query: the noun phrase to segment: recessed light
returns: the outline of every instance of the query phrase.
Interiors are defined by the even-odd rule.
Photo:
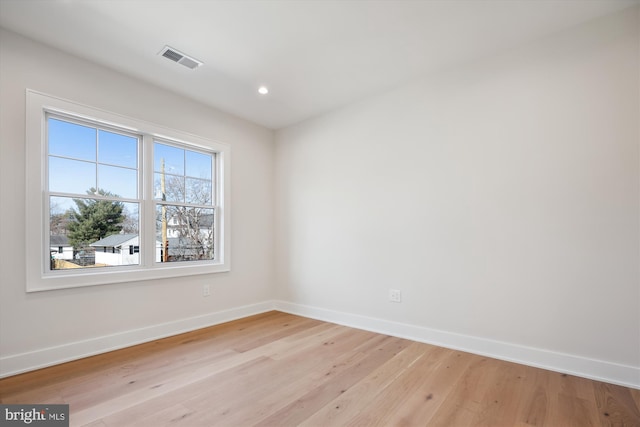
[[[262,95],[265,95],[269,93],[269,89],[265,86],[262,86],[258,88],[258,93]]]

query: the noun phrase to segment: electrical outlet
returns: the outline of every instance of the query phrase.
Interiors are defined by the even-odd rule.
[[[402,301],[402,294],[400,290],[394,289],[390,289],[389,292],[389,301],[399,303]]]
[[[203,286],[203,297],[211,296],[210,295],[210,285],[206,284],[204,285]]]

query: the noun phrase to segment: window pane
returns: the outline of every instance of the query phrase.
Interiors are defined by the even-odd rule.
[[[98,185],[100,189],[109,192],[111,195],[126,198],[137,198],[137,171],[135,170],[112,166],[98,165]]]
[[[51,118],[47,119],[48,129],[48,146],[49,154],[60,156],[92,161],[96,161],[96,130],[92,128]]]
[[[180,206],[157,206],[156,215],[156,228],[157,244],[160,250],[160,254],[156,261],[163,262],[172,262],[202,260],[209,260],[214,259],[213,235],[214,225],[214,209],[204,208],[195,208]]]
[[[211,179],[212,175],[212,156],[192,151],[186,150],[186,171],[185,175],[194,178]]]
[[[185,192],[186,202],[195,204],[208,205],[212,205],[212,188],[210,180],[186,178],[185,183]]]
[[[49,191],[56,192],[60,192],[73,193],[85,195],[89,189],[96,188],[96,164],[82,161],[53,157],[49,157]]]
[[[50,201],[49,242],[51,265],[51,270],[104,267],[139,264],[139,253],[129,254],[129,246],[139,246],[139,204],[100,200],[88,198],[72,198],[51,196]]]
[[[154,172],[162,172],[162,161],[164,161],[164,170],[166,174],[184,175],[184,154],[185,150],[183,149],[162,144],[156,142],[154,145]]]
[[[137,138],[106,131],[98,130],[98,162],[103,163],[133,168],[137,168],[137,160],[138,142]]]

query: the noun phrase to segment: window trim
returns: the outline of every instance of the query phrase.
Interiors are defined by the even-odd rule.
[[[98,285],[207,274],[230,271],[230,145],[174,129],[74,102],[32,90],[26,89],[26,225],[26,292],[33,292]],[[215,153],[214,192],[216,213],[214,226],[216,230],[214,243],[217,248],[215,260],[194,261],[156,264],[152,261],[155,250],[145,250],[140,265],[114,266],[107,269],[77,269],[72,272],[63,270],[49,271],[48,218],[44,211],[48,204],[45,185],[47,181],[46,116],[48,112],[90,121],[142,135],[142,156],[138,162],[151,170],[142,169],[140,177],[142,192],[140,211],[140,238],[145,247],[155,248],[155,211],[153,207],[153,152],[152,147],[154,139],[170,141],[183,146]]]

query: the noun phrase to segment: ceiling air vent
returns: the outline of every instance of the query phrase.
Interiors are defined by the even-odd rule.
[[[203,63],[194,58],[187,55],[169,46],[165,46],[158,54],[190,69],[195,69],[204,64]]]

